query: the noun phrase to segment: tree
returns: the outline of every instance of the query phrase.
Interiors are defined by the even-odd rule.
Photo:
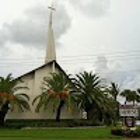
[[[101,107],[100,105],[98,110],[101,112],[101,116],[102,117],[98,116],[103,120],[101,121],[108,125],[112,124],[116,125],[116,113],[117,115],[116,110],[116,101],[111,98],[111,97],[106,94],[103,94],[104,98],[103,96],[103,102],[101,102]]]
[[[21,111],[24,111],[25,109],[29,110],[30,108],[28,103],[29,99],[28,95],[27,95],[24,93],[18,93],[19,90],[27,87],[22,87],[18,86],[19,82],[19,80],[15,80],[10,73],[6,78],[2,77],[0,77],[0,124],[1,126],[4,125],[4,119],[9,109],[12,111],[14,110],[15,106]],[[15,93],[16,91],[16,95]]]
[[[119,84],[117,84],[113,82],[111,82],[111,86],[109,88],[108,87],[106,91],[110,94],[115,101],[117,101],[117,97],[120,93],[120,89],[118,85]]]
[[[111,82],[111,85],[107,88],[106,89],[107,95],[108,93],[111,98],[109,99],[114,101],[111,102],[114,104],[112,104],[114,107],[113,106],[114,110],[113,108],[115,115],[114,120],[115,118],[114,123],[115,124],[116,123],[116,119],[119,119],[119,102],[117,100],[118,95],[120,94],[120,90],[119,85],[113,82]]]
[[[83,73],[80,73],[75,76],[77,77],[73,79],[73,82],[75,85],[78,93],[79,92],[82,94],[79,94],[79,99],[78,103],[80,108],[81,108],[87,112],[87,119],[90,119],[91,118],[90,115],[92,109],[95,108],[93,109],[99,108],[101,107],[103,102],[104,102],[104,96],[102,91],[101,90],[101,79],[95,74],[94,74],[91,72],[87,73],[89,72],[84,71]],[[95,113],[94,115],[96,115]]]
[[[99,95],[97,96],[101,97],[97,99],[100,104],[98,104],[95,102],[94,101],[91,105],[92,110],[90,112],[93,114],[89,116],[91,117],[90,118],[94,120],[95,122],[96,120],[106,124],[108,125],[113,123],[114,125],[115,123],[115,116],[116,118],[115,114],[116,116],[114,109],[116,106],[115,102],[114,101],[111,97],[104,93],[103,89]]]
[[[140,100],[140,95],[138,94],[136,93],[138,92],[128,89],[124,89],[126,90],[122,91],[120,95],[126,98],[126,102],[124,103],[129,102],[131,102],[132,100],[134,106],[135,104],[135,102],[139,102]]]
[[[68,77],[66,76],[61,72],[59,73],[51,73],[51,76],[49,77],[44,77],[43,84],[44,87],[41,89],[43,90],[41,95],[38,95],[33,101],[33,105],[36,101],[37,103],[35,111],[38,112],[39,112],[40,108],[43,107],[45,108],[43,109],[48,109],[46,108],[51,105],[48,103],[52,103],[53,111],[56,111],[56,121],[59,122],[60,120],[61,111],[64,105],[65,105],[70,109],[68,110],[73,110],[75,102],[74,95],[75,94],[72,94],[70,90],[71,90],[71,83]]]
[[[137,102],[140,102],[140,89],[138,87],[136,94],[137,92]]]

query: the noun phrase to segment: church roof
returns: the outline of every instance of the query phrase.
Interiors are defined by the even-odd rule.
[[[39,67],[35,68],[35,69],[28,72],[14,79],[18,79],[22,77],[35,72],[35,71],[45,67],[46,66],[48,66],[54,62],[55,63],[55,67],[56,67],[67,76],[66,72],[62,69],[62,67],[55,61],[57,60],[54,60],[49,62],[45,64],[44,64]]]

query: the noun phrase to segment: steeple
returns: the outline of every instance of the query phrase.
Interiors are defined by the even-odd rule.
[[[51,61],[56,60],[56,56],[55,45],[53,32],[52,25],[52,17],[53,11],[56,9],[52,7],[54,6],[51,7],[47,7],[51,10],[50,11],[49,26],[48,30],[47,43],[47,47],[45,60],[45,64]]]

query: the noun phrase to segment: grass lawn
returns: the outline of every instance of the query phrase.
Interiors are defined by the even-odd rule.
[[[16,130],[0,129],[0,140],[122,140],[122,138],[120,137],[111,136],[110,133],[110,129],[108,128],[97,128],[95,129],[46,129],[28,130]]]

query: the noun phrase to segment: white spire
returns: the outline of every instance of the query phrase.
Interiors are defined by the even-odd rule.
[[[55,10],[55,7],[54,9],[52,4],[52,7],[47,7],[51,10],[50,13],[49,26],[48,30],[47,43],[47,50],[46,54],[45,63],[47,63],[51,61],[56,60],[56,56],[55,45],[53,32],[52,25],[52,18],[53,10]]]

